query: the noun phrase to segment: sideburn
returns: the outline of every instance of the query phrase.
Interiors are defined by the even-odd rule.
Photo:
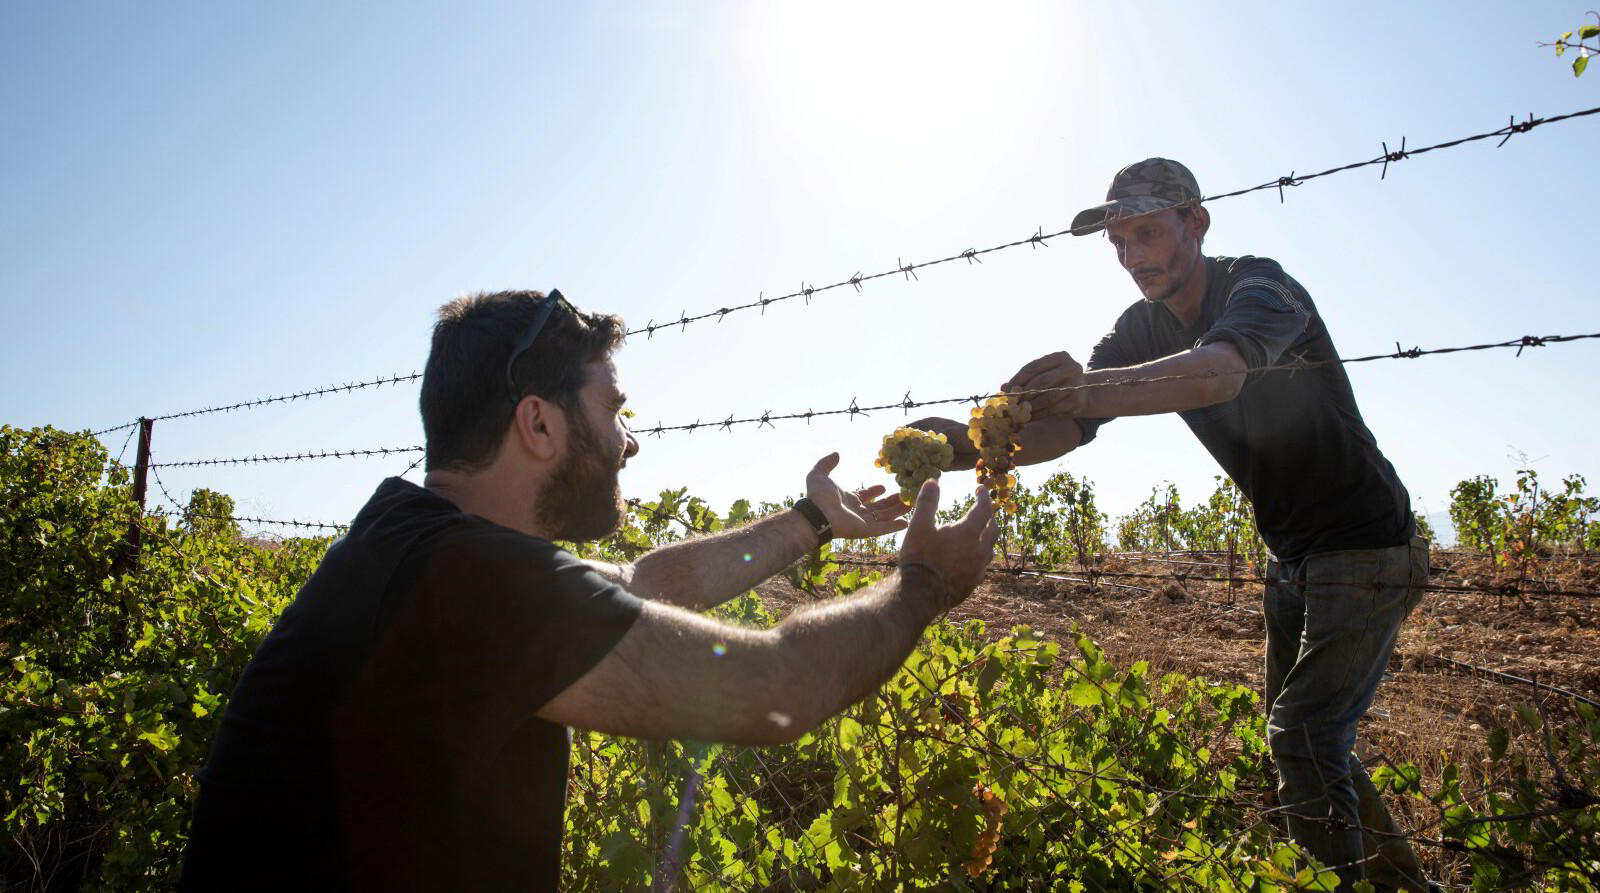
[[[579,407],[566,412],[570,420],[570,448],[566,459],[553,473],[539,494],[538,511],[543,529],[556,531],[556,538],[577,542],[601,539],[615,531],[621,518],[616,468],[608,466],[602,459],[599,441]]]

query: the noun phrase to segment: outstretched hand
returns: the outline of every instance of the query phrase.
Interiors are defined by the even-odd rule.
[[[999,528],[987,488],[978,487],[973,505],[962,518],[950,524],[938,525],[936,521],[940,495],[938,479],[923,483],[899,556],[899,565],[921,564],[932,568],[949,588],[942,609],[947,610],[965,599],[981,580],[985,569],[992,559]]]
[[[875,485],[855,491],[842,490],[829,476],[841,459],[836,451],[820,459],[806,477],[807,495],[829,521],[836,537],[846,539],[878,537],[905,529],[908,523],[901,517],[909,510],[896,493],[884,497],[885,486]]]

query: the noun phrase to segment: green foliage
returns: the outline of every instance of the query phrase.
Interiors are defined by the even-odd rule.
[[[1439,787],[1431,792],[1423,790],[1420,771],[1412,765],[1386,766],[1373,771],[1373,781],[1381,789],[1428,803],[1428,811],[1438,816],[1442,839],[1470,854],[1474,890],[1523,890],[1594,891],[1600,888],[1600,800],[1592,792],[1600,788],[1600,716],[1587,704],[1577,703],[1573,720],[1557,732],[1542,711],[1526,704],[1519,708],[1514,729],[1495,728],[1488,735],[1489,757],[1476,790],[1467,788],[1463,768],[1447,762]]]
[[[1450,511],[1460,544],[1499,564],[1515,563],[1563,549],[1588,549],[1596,545],[1595,517],[1600,511],[1600,497],[1586,495],[1586,478],[1572,474],[1562,480],[1561,490],[1542,490],[1536,470],[1520,469],[1513,490],[1498,493],[1498,480],[1482,475],[1459,483],[1453,490]]]
[[[1413,516],[1417,534],[1423,537],[1431,543],[1437,543],[1436,533],[1425,516],[1417,513],[1413,511]]]
[[[1261,809],[1256,795],[1270,787],[1258,698],[1245,688],[1171,676],[1154,681],[1143,664],[1117,668],[1080,632],[1066,645],[1040,641],[1023,627],[994,642],[976,620],[960,628],[940,623],[887,686],[788,746],[756,748],[576,736],[564,871],[572,889],[638,890],[671,876],[681,889],[1242,890],[1326,889],[1331,876],[1306,867]],[[0,731],[0,888],[137,891],[165,888],[181,860],[197,771],[239,673],[274,619],[321,559],[327,539],[255,544],[224,528],[140,519],[123,472],[90,437],[53,430],[0,427]],[[1403,766],[1377,777],[1396,796],[1426,796],[1442,814],[1438,833],[1471,856],[1476,889],[1596,890],[1597,810],[1583,799],[1600,787],[1600,723],[1587,707],[1560,729],[1545,725],[1530,706],[1517,729],[1490,733],[1491,771],[1480,777],[1445,761],[1439,789],[1424,794],[1419,771]],[[617,536],[585,547],[594,557],[622,560],[682,536],[673,518],[720,530],[781,506],[737,504],[723,515],[678,489],[632,515]],[[1089,487],[1064,475],[1040,488],[1039,504],[1058,517],[1078,511],[1088,538],[1105,535]],[[730,622],[765,627],[776,619],[753,594],[714,612]],[[832,567],[817,588],[844,593],[875,578]],[[1203,507],[1208,531],[1237,518],[1238,504],[1215,499]],[[226,496],[196,492],[189,521],[221,512]],[[142,524],[143,549],[136,573],[124,547],[131,525]]]
[[[159,519],[140,519],[122,468],[107,468],[107,455],[94,439],[48,428],[25,431],[3,426],[0,430],[0,528],[8,531],[0,546],[0,763],[9,770],[0,774],[0,887],[23,889],[55,882],[57,889],[139,890],[160,887],[175,874],[186,830],[195,773],[207,753],[223,700],[272,620],[322,556],[324,542],[290,542],[269,549],[205,531],[169,530]],[[144,548],[137,574],[123,561],[126,534],[134,523],[142,524]]]
[[[1036,490],[1019,485],[1015,490],[1016,509],[1003,517],[1008,546],[1017,552],[1025,564],[1055,567],[1075,562],[1084,568],[1090,566],[1106,551],[1107,515],[1098,509],[1091,482],[1063,471],[1052,475]]]
[[[1176,551],[1184,548],[1181,532],[1183,511],[1177,488],[1169,482],[1162,487],[1153,487],[1150,496],[1130,514],[1121,519],[1118,525],[1118,549],[1125,551],[1137,552],[1152,551]]]
[[[1498,483],[1496,479],[1480,475],[1458,483],[1452,491],[1449,511],[1459,544],[1493,559],[1500,554],[1504,538],[1495,494]]]
[[[1555,42],[1539,44],[1543,46],[1553,47],[1556,56],[1560,58],[1569,48],[1576,51],[1572,66],[1574,77],[1581,77],[1589,64],[1589,58],[1600,50],[1600,44],[1590,45],[1589,41],[1600,38],[1600,13],[1590,12],[1596,19],[1596,24],[1583,24],[1575,31],[1564,32]]]
[[[186,531],[193,534],[223,537],[237,537],[240,532],[237,522],[233,520],[235,504],[231,496],[205,488],[198,488],[193,490],[188,504],[183,512],[182,525]]]
[[[1258,567],[1265,567],[1266,547],[1255,526],[1253,510],[1241,490],[1226,476],[1215,476],[1216,487],[1206,502],[1185,512],[1179,520],[1179,528],[1189,549],[1209,551],[1226,552]]]
[[[894,679],[868,699],[791,745],[761,749],[620,741],[590,734],[575,739],[575,786],[568,810],[566,885],[574,889],[633,890],[650,888],[654,867],[675,865],[676,888],[702,890],[795,889],[1167,889],[1170,882],[1195,890],[1285,889],[1290,879],[1311,880],[1269,828],[1216,801],[1236,797],[1243,782],[1258,783],[1266,749],[1258,699],[1246,689],[1172,677],[1151,681],[1143,664],[1118,670],[1091,639],[1076,633],[1072,656],[1021,628],[987,645],[980,620],[961,628],[940,624]],[[1186,796],[1164,796],[1159,789],[1180,789]],[[984,847],[984,832],[992,827],[996,836]]]
[[[1186,509],[1182,506],[1177,488],[1169,483],[1153,489],[1149,497],[1118,523],[1118,542],[1121,549],[1134,552],[1187,550],[1228,553],[1238,558],[1242,565],[1264,567],[1267,549],[1255,525],[1253,510],[1243,493],[1228,477],[1215,475],[1216,487],[1205,502]]]

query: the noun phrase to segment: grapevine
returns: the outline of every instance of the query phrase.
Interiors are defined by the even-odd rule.
[[[939,477],[943,470],[948,469],[954,459],[954,451],[946,436],[910,427],[901,427],[884,437],[883,444],[875,464],[893,473],[900,488],[900,498],[908,505],[914,504],[919,489],[926,480]]]
[[[1014,454],[1021,448],[1017,442],[1018,434],[1031,418],[1031,408],[1028,402],[1004,396],[989,399],[972,411],[967,435],[980,454],[976,467],[979,482],[988,489],[996,504],[1003,508],[1015,510],[1016,504],[1013,491],[1016,485]]]

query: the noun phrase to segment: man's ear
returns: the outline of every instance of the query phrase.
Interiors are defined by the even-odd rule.
[[[567,420],[561,408],[543,398],[531,396],[521,400],[515,410],[512,427],[513,443],[533,458],[545,461],[552,461],[559,453],[559,444],[565,441]]]
[[[1204,205],[1198,204],[1193,207],[1187,222],[1194,236],[1198,239],[1203,239],[1209,230],[1210,220],[1209,212]]]

